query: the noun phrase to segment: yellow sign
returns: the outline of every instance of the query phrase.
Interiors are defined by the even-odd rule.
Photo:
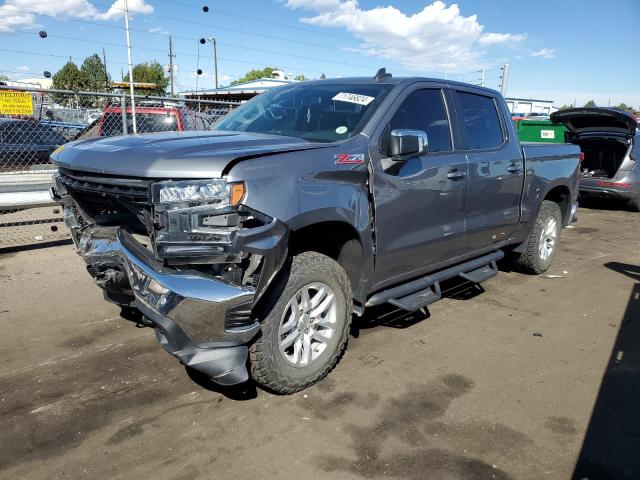
[[[20,92],[0,91],[0,114],[17,115],[33,115],[33,109],[32,94],[25,92]]]

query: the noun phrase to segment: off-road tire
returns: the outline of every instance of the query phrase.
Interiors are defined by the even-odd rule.
[[[558,204],[552,201],[544,200],[542,204],[526,245],[526,250],[519,255],[515,261],[515,268],[524,273],[540,275],[549,269],[558,248],[559,235],[562,223],[562,217],[560,208]],[[549,218],[555,218],[558,231],[555,246],[549,258],[545,261],[540,254],[540,246],[542,239],[542,233]]]
[[[301,253],[293,257],[289,268],[267,294],[262,310],[261,333],[250,347],[249,356],[251,376],[258,385],[272,392],[282,394],[291,394],[311,386],[326,376],[338,363],[346,349],[352,314],[352,292],[350,282],[344,269],[334,260],[322,254],[310,251]],[[333,290],[336,299],[337,315],[335,334],[336,341],[331,349],[329,347],[313,362],[301,369],[286,362],[279,349],[280,336],[279,331],[284,311],[290,299],[302,288],[313,282],[323,282]]]
[[[631,210],[635,212],[640,212],[640,191],[639,191],[634,198],[628,201],[628,205]]]

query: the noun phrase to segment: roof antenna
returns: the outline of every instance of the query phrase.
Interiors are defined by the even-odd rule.
[[[392,73],[387,73],[385,67],[379,69],[373,79],[377,81],[381,81],[392,77]]]

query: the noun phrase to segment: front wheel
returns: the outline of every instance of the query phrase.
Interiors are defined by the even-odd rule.
[[[516,267],[525,273],[540,274],[548,270],[556,253],[560,233],[561,223],[561,211],[557,203],[545,200],[542,203],[538,216],[532,229],[529,238],[525,251],[518,256],[516,263]]]
[[[290,394],[310,386],[326,376],[339,361],[346,347],[351,320],[352,293],[350,283],[345,271],[335,260],[316,252],[305,252],[293,257],[288,275],[281,279],[280,288],[271,288],[271,298],[266,298],[260,337],[250,346],[250,360],[252,377],[258,384],[271,391],[284,394]]]

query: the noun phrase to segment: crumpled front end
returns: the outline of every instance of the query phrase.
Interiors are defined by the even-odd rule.
[[[261,224],[251,223],[251,228],[231,228],[222,238],[225,243],[213,246],[212,251],[224,251],[225,262],[221,268],[216,255],[211,255],[212,263],[189,263],[189,257],[181,257],[179,263],[172,265],[156,256],[153,246],[153,234],[137,233],[131,225],[117,225],[115,220],[124,218],[114,205],[122,204],[133,210],[129,199],[113,197],[113,192],[104,192],[100,202],[95,194],[85,205],[81,189],[84,185],[66,182],[57,175],[54,194],[64,207],[64,216],[77,250],[87,263],[87,269],[109,301],[136,308],[156,327],[156,335],[161,346],[185,365],[202,372],[221,384],[236,384],[248,380],[246,364],[248,353],[247,343],[259,332],[260,325],[253,314],[253,307],[281,266],[286,256],[288,233],[286,226],[277,220]],[[107,205],[105,209],[96,208],[91,202]]]

